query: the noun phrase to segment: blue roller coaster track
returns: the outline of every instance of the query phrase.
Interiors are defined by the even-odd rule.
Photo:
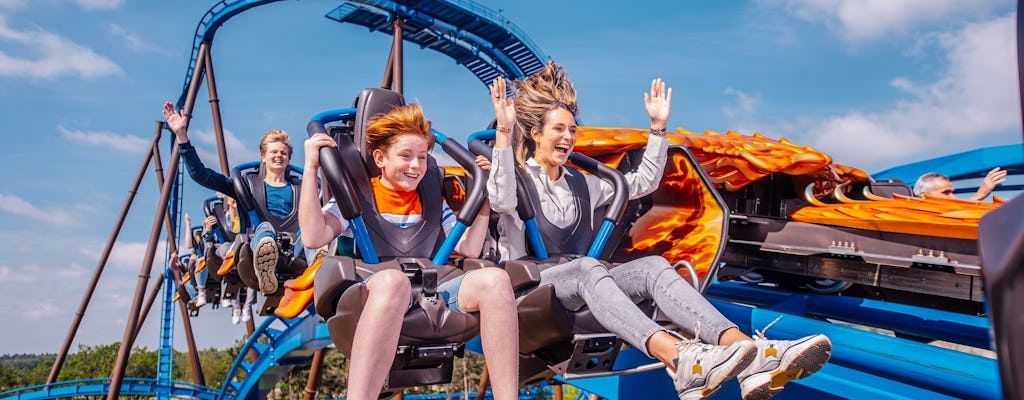
[[[327,18],[343,23],[351,23],[367,27],[372,31],[394,34],[390,21],[396,16],[402,17],[405,22],[402,39],[446,55],[465,67],[486,85],[499,75],[509,79],[525,77],[541,69],[548,58],[516,25],[498,13],[467,0],[436,1],[432,0],[357,0],[346,1],[326,14]],[[201,44],[212,42],[217,31],[227,20],[249,9],[282,0],[221,0],[207,11],[197,25],[193,39],[191,56],[177,106],[182,107],[198,63]]]

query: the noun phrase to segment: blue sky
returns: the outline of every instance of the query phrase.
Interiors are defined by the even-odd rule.
[[[589,125],[644,127],[647,122],[641,98],[653,77],[662,77],[675,91],[670,127],[763,134],[788,139],[832,154],[837,161],[873,172],[912,161],[993,145],[1021,142],[1015,61],[1014,2],[1007,0],[764,0],[720,2],[666,1],[526,1],[478,1],[510,18],[547,54],[565,65],[579,92],[583,122]],[[0,318],[8,327],[0,331],[0,353],[57,352],[152,136],[162,102],[179,97],[196,23],[213,1],[0,0],[0,135],[9,144],[0,147],[0,158],[14,170],[0,178]],[[301,165],[305,121],[320,111],[349,106],[361,88],[380,85],[390,38],[357,26],[342,25],[322,17],[340,1],[287,1],[258,8],[234,18],[219,31],[212,51],[231,164],[256,159],[258,138],[266,129],[286,129],[298,151],[292,162]],[[485,126],[493,116],[485,87],[467,71],[440,54],[406,45],[405,94],[421,102],[436,128],[458,139]],[[75,343],[102,344],[120,340],[158,197],[151,166]],[[193,321],[199,347],[224,347],[241,336],[243,327],[230,325],[228,311],[205,311]],[[205,161],[217,165],[205,89],[197,103],[191,134]],[[198,217],[202,200],[212,194],[188,180],[184,195],[185,210]],[[151,317],[137,343],[153,348],[157,340],[156,315]],[[163,160],[169,159],[168,135],[164,134]]]

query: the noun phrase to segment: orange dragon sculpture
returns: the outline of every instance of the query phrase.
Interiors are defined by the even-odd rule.
[[[871,177],[862,170],[832,162],[831,157],[814,149],[797,145],[785,139],[772,139],[757,133],[745,135],[730,131],[723,134],[711,131],[700,134],[681,129],[668,135],[670,142],[669,162],[659,190],[654,195],[654,206],[636,221],[629,234],[632,243],[621,244],[617,256],[624,257],[640,254],[661,254],[672,262],[688,259],[702,275],[715,262],[723,237],[724,211],[712,191],[736,191],[772,174],[783,173],[792,176],[794,183],[806,186],[804,197],[809,204],[790,213],[789,218],[794,221],[869,230],[968,239],[976,239],[978,219],[1002,202],[986,203],[952,199],[922,198],[896,195],[892,198],[877,196],[865,190],[866,200],[853,200],[844,193],[852,182],[871,182]],[[644,129],[579,127],[576,150],[616,168],[627,152],[645,146],[648,132]],[[680,147],[685,148],[709,179],[713,189],[703,183],[696,168]]]

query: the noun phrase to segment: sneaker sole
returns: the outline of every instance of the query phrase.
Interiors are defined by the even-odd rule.
[[[784,385],[790,381],[804,378],[820,370],[830,358],[832,345],[828,338],[823,335],[815,335],[796,347],[805,346],[801,350],[788,352],[780,362],[780,366],[774,370],[747,377],[757,382],[756,386],[743,396],[743,400],[765,400],[772,397],[782,390]]]
[[[258,283],[261,292],[268,294],[274,293],[278,287],[278,282],[276,276],[276,265],[278,261],[278,250],[275,244],[270,240],[261,240],[257,247],[255,259],[255,266]]]
[[[733,378],[743,371],[756,357],[756,345],[750,341],[745,341],[730,357],[717,366],[732,363],[733,367],[727,370],[720,370],[713,366],[705,381],[705,387],[691,389],[678,395],[681,400],[691,400],[706,399],[718,391],[721,385],[726,381]]]

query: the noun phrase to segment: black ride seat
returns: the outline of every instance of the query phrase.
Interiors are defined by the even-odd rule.
[[[265,173],[259,161],[240,164],[231,170],[231,179],[237,196],[236,200],[240,220],[245,220],[242,225],[248,227],[245,234],[237,234],[234,239],[241,242],[237,245],[236,270],[241,281],[248,287],[259,288],[253,263],[253,255],[249,245],[253,231],[261,221],[269,221],[277,233],[279,254],[276,272],[278,283],[299,276],[305,269],[307,264],[303,257],[295,257],[293,248],[298,238],[298,209],[302,172],[300,168],[290,164],[287,178],[292,189],[293,203],[292,211],[284,217],[277,217],[270,213],[267,206],[264,179]],[[276,292],[259,297],[258,309],[259,315],[271,315],[285,292],[282,284]]]
[[[216,196],[212,196],[204,200],[204,213],[206,217],[213,216],[218,220],[215,229],[215,242],[214,247],[208,250],[206,255],[207,263],[206,267],[209,272],[208,279],[222,284],[220,285],[207,285],[208,295],[208,303],[218,307],[219,303],[209,302],[209,291],[222,285],[224,291],[220,291],[218,298],[229,299],[234,299],[244,286],[237,272],[233,272],[223,276],[217,273],[224,259],[216,252],[220,246],[230,246],[236,239],[237,234],[228,228],[227,206],[223,198]],[[247,220],[239,216],[239,231],[244,233],[247,229],[246,224]]]
[[[647,370],[649,366],[628,371],[613,371],[615,360],[624,342],[601,325],[587,307],[572,311],[565,309],[557,298],[551,285],[539,285],[541,271],[585,255],[601,260],[610,269],[616,265],[605,261],[622,236],[623,216],[629,206],[627,185],[622,173],[584,155],[575,152],[570,155],[570,162],[612,184],[616,192],[611,202],[595,211],[594,215],[603,215],[602,219],[593,220],[587,211],[590,206],[589,192],[582,172],[571,168],[566,177],[573,192],[578,194],[576,204],[580,218],[565,228],[560,228],[549,222],[541,212],[538,194],[526,172],[517,167],[517,213],[526,223],[529,256],[501,263],[510,276],[517,298],[520,333],[520,351],[522,355],[520,373],[521,382],[528,384],[548,377],[552,371],[568,378],[596,377]],[[470,142],[470,147],[476,154],[490,157],[491,147],[478,138]],[[650,300],[637,304],[646,315],[657,316],[656,306]],[[614,242],[602,242],[614,238]]]
[[[450,382],[454,356],[461,356],[466,342],[479,334],[479,322],[475,315],[449,309],[436,293],[437,285],[461,275],[462,270],[446,264],[452,246],[462,233],[445,238],[441,228],[441,172],[432,157],[428,157],[428,167],[418,189],[422,203],[423,219],[412,227],[400,228],[383,219],[377,210],[370,181],[379,171],[364,150],[366,124],[371,117],[404,104],[404,100],[397,92],[372,87],[363,91],[357,100],[352,138],[345,134],[334,135],[339,147],[321,149],[321,163],[324,176],[345,218],[350,220],[355,236],[357,258],[342,256],[327,256],[316,274],[314,302],[317,313],[326,320],[332,341],[343,354],[350,355],[356,327],[368,292],[364,280],[377,271],[393,269],[404,271],[412,281],[413,304],[404,317],[397,354],[385,387],[392,388]],[[482,205],[485,179],[479,179],[466,202],[465,213],[460,213],[458,224],[470,224]],[[483,176],[469,152],[449,138],[438,142],[444,150],[477,176]],[[310,134],[326,132],[322,122],[312,121],[308,129]]]

